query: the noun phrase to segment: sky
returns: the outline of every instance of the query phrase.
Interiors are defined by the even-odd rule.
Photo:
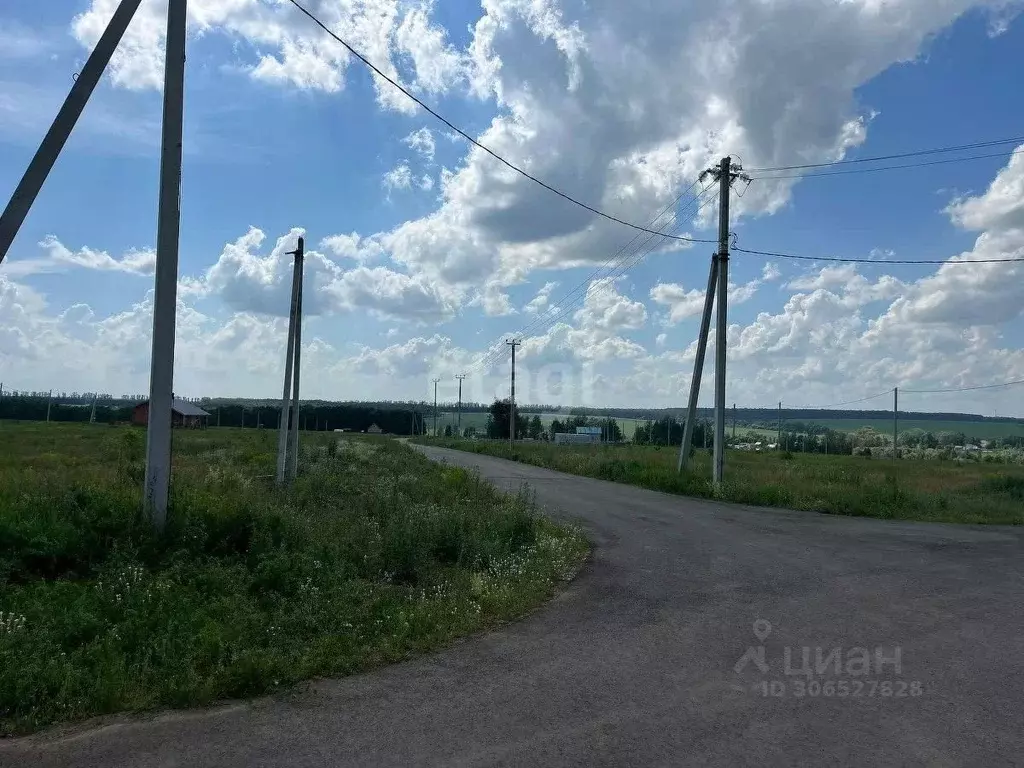
[[[427,400],[456,397],[456,374],[466,374],[463,399],[481,401],[509,395],[509,338],[522,338],[515,365],[518,402],[611,407],[676,407],[686,401],[718,215],[717,191],[697,177],[727,154],[748,169],[837,161],[1024,136],[1024,100],[1013,98],[1024,63],[1024,2],[1017,0],[733,0],[722,2],[583,0],[302,0],[311,11],[394,80],[504,159],[573,197],[623,220],[707,242],[693,243],[642,234],[575,206],[477,150],[363,65],[285,0],[190,0],[174,393],[192,397],[279,397],[283,373],[292,251],[300,234],[306,239],[303,398]],[[727,400],[745,406],[824,407],[870,397],[856,408],[888,408],[898,386],[901,409],[1024,416],[1024,387],[934,393],[1024,379],[1024,263],[963,263],[1024,256],[1024,144],[1024,140],[974,152],[995,157],[882,172],[739,182],[733,187],[731,229],[740,248],[806,256],[867,259],[863,265],[736,254],[730,259]],[[166,2],[145,0],[0,270],[0,380],[6,390],[148,392]],[[117,0],[7,0],[0,9],[0,203],[5,204],[115,7]],[[712,403],[714,372],[709,356],[699,403]],[[874,263],[891,259],[943,261],[929,266]]]

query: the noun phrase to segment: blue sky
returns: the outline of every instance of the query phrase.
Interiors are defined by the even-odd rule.
[[[188,59],[176,391],[191,395],[273,396],[280,388],[290,251],[301,229],[308,247],[305,395],[329,398],[427,398],[436,375],[450,396],[455,372],[470,371],[469,396],[483,400],[506,391],[508,362],[487,352],[507,335],[531,325],[521,355],[521,400],[627,406],[680,404],[689,386],[700,299],[712,246],[656,250],[612,280],[599,268],[636,233],[595,218],[495,164],[369,73],[288,4],[269,0],[192,0]],[[829,161],[1024,135],[1024,104],[1011,97],[1024,60],[1024,31],[1019,2],[748,0],[702,9],[659,0],[628,12],[615,2],[488,0],[484,3],[377,0],[312,0],[307,4],[338,32],[467,132],[561,189],[630,221],[646,223],[723,154],[733,153],[749,168]],[[142,391],[148,388],[148,352],[161,107],[162,3],[147,0],[0,270],[0,375],[7,388]],[[1019,264],[839,267],[736,254],[732,260],[729,398],[743,404],[827,405],[891,389],[940,389],[1024,379],[1024,271]],[[742,247],[809,255],[887,259],[1005,258],[1024,255],[1024,165],[1006,144],[1004,157],[906,170],[753,184],[734,204],[733,228]],[[112,0],[13,1],[0,10],[0,192],[10,194],[115,4]],[[915,397],[905,407],[1024,414],[1019,389]],[[684,196],[677,224],[696,238],[714,238],[714,204],[695,220]]]

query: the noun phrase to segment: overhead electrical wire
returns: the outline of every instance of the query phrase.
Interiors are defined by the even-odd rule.
[[[866,168],[858,168],[802,174],[766,175],[759,175],[751,176],[751,181],[764,180],[805,179],[829,176],[836,176],[879,172],[939,165],[991,158],[1003,158],[1014,155],[1024,153],[1024,147],[1008,152],[992,153],[956,158],[951,158],[922,162]]]
[[[892,394],[893,390],[890,389],[883,392],[876,394],[853,400],[825,405],[801,406],[787,406],[786,410],[794,411],[807,410],[826,410],[860,403],[876,399],[883,396]]]
[[[753,173],[810,169],[902,159],[913,157],[964,151],[1008,144],[1018,144],[1024,142],[1024,136],[953,146],[911,151],[894,154],[869,157],[846,159],[831,162],[757,168],[748,168],[746,172]]]
[[[605,261],[605,267],[617,261],[613,267],[597,269],[553,305],[556,313],[537,316],[529,325],[512,335],[518,337],[545,333],[559,321],[582,304],[589,294],[592,282],[614,280],[626,272],[655,250],[657,243],[647,246],[654,238],[653,233],[640,243],[635,242],[643,236],[639,235],[619,249],[613,257]],[[717,197],[709,193],[716,189],[717,181],[702,190],[680,213],[686,213],[687,217],[694,217]],[[471,366],[469,370],[490,367],[502,361],[509,352],[504,346],[495,345],[490,352]],[[681,199],[681,195],[655,218],[651,226]],[[684,225],[681,214],[675,221],[675,229],[681,229]],[[697,202],[697,209],[692,210]]]
[[[1024,257],[1017,257],[986,259],[954,260],[930,259],[882,259],[809,256],[742,248],[734,246],[730,251],[734,252],[765,256],[776,258],[809,261],[844,263],[911,265],[959,265],[999,263],[1015,263],[1024,262]]]
[[[1024,384],[1024,379],[1004,383],[957,388],[912,390],[900,388],[900,393],[915,394],[956,393],[1000,388],[1014,386]]]
[[[471,144],[492,157],[510,169],[552,193],[602,218],[639,231],[679,241],[697,243],[711,243],[716,241],[662,233],[625,220],[594,207],[556,188],[509,161],[476,139],[436,111],[394,79],[386,74],[296,0],[289,0],[298,10],[344,47],[374,73],[397,89],[435,118]]]

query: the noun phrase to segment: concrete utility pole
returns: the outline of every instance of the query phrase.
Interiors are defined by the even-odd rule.
[[[461,420],[462,406],[462,381],[468,377],[464,374],[460,374],[455,377],[459,383],[458,406],[458,437],[462,436]]]
[[[302,264],[300,257],[304,250],[304,238],[299,237],[297,250],[287,254],[294,256],[292,283],[284,379],[279,427],[276,481],[279,486],[284,484],[286,477],[288,446],[290,400],[295,342],[295,331],[298,295],[298,286],[302,278]]]
[[[51,404],[52,398],[52,388],[49,392],[48,396],[47,409],[46,422],[49,423],[50,421]]]
[[[144,509],[159,532],[165,528],[171,465],[172,400],[180,215],[180,205],[187,0],[168,0],[159,201],[149,409],[147,435]]]
[[[706,352],[719,269],[719,263],[717,255],[712,256],[707,289],[698,340],[698,344],[691,381],[686,418],[677,466],[677,473],[681,473],[686,467],[688,462],[693,431],[693,427],[697,416],[697,406]]]
[[[897,461],[898,430],[898,387],[894,387],[893,426],[893,460]]]
[[[722,484],[724,473],[726,391],[727,337],[728,323],[728,272],[729,250],[729,209],[732,174],[730,157],[726,157],[721,160],[719,175],[719,185],[720,199],[719,209],[718,286],[718,299],[716,329],[715,420],[713,482],[717,485]]]
[[[434,424],[433,431],[433,435],[436,439],[438,435],[438,422],[437,399],[437,386],[440,380],[441,379],[436,378],[432,380],[434,385],[434,409],[433,420]]]
[[[736,425],[737,421],[736,410],[736,405],[734,402],[733,409],[732,437],[735,441],[736,435]]]
[[[122,0],[82,69],[78,74],[70,91],[0,218],[0,264],[5,258],[36,198],[60,154],[142,0]]]
[[[90,425],[95,423],[96,410],[96,406],[98,397],[98,393],[94,393],[94,398],[92,404],[90,418]]]
[[[293,480],[297,477],[299,452],[301,349],[303,310],[303,291],[304,239],[300,243],[301,251],[297,250],[294,255],[299,264],[298,275],[299,279],[296,295],[296,320],[294,332],[293,398],[291,435],[290,442],[290,458],[289,477]]]
[[[512,351],[511,360],[511,386],[510,409],[510,449],[514,451],[516,419],[515,380],[515,364],[516,348],[523,343],[518,340],[513,339],[511,340],[506,340],[506,344],[510,346]]]
[[[781,450],[782,442],[782,403],[780,400],[778,407],[778,429],[777,446],[777,450]]]

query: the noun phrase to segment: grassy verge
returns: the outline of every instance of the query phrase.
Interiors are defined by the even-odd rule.
[[[542,601],[577,570],[588,549],[583,536],[540,517],[530,498],[504,496],[466,471],[433,464],[408,447],[383,439],[337,439],[326,435],[304,437],[300,479],[287,491],[273,491],[274,433],[231,429],[175,432],[174,486],[168,531],[158,538],[138,518],[144,434],[138,429],[66,424],[0,425],[0,735],[19,733],[57,722],[117,711],[189,706],[268,692],[310,677],[347,674],[438,647],[459,636],[522,614]]]
[[[1024,467],[981,464],[959,466],[953,462],[892,460],[812,454],[759,454],[731,451],[727,455],[726,479],[719,491],[710,483],[710,458],[707,452],[696,451],[687,474],[676,474],[677,449],[644,446],[556,446],[545,443],[519,443],[513,457],[506,443],[497,441],[423,440],[432,444],[501,457],[574,474],[635,485],[666,492],[752,504],[869,517],[963,523],[1024,524]]]

